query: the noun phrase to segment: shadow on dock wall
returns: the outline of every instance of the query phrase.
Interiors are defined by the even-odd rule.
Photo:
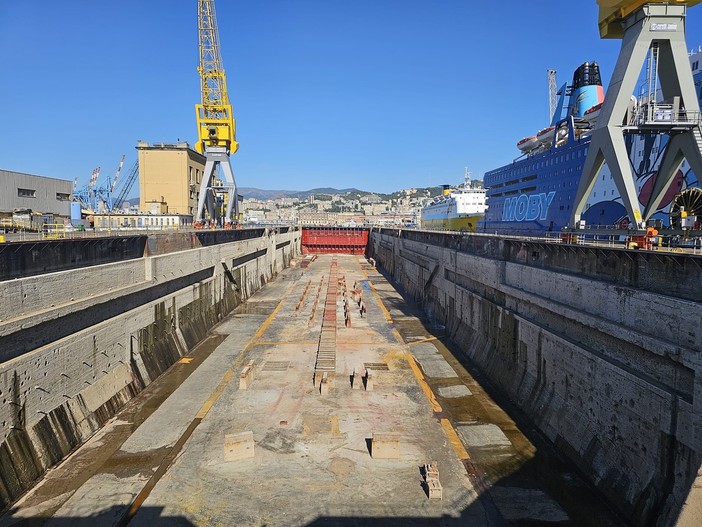
[[[146,235],[138,236],[103,238],[82,238],[59,240],[44,240],[28,242],[14,242],[0,244],[0,281],[26,277],[137,258],[144,256],[147,239]]]
[[[600,327],[587,326],[565,314],[572,306],[556,303],[545,307],[546,291],[539,300],[505,284],[502,266],[515,264],[553,271],[541,285],[558,289],[560,276],[577,276],[601,282],[685,299],[702,284],[690,277],[699,276],[699,262],[674,256],[615,250],[603,255],[601,249],[567,247],[483,237],[411,232],[413,243],[396,231],[372,239],[369,253],[384,270],[384,274],[421,305],[429,317],[446,327],[448,345],[467,370],[481,373],[494,399],[512,409],[510,416],[538,430],[538,435],[567,459],[630,521],[637,525],[673,525],[680,516],[702,464],[702,453],[693,449],[695,439],[688,432],[696,417],[691,400],[695,374],[682,361],[648,351],[657,347],[642,333],[637,333],[638,344]],[[463,282],[457,281],[459,259],[463,275],[470,275]],[[462,252],[471,256],[469,262],[460,259]],[[670,266],[681,272],[667,276]],[[616,325],[602,318],[601,325]],[[616,287],[614,296],[625,289]],[[530,276],[522,266],[523,277]]]

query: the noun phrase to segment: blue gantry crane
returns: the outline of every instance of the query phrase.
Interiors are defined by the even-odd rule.
[[[117,170],[113,178],[108,178],[98,185],[98,181],[100,173],[100,167],[95,168],[92,173],[88,184],[79,190],[76,189],[76,182],[74,179],[74,199],[80,202],[83,208],[87,212],[112,212],[120,209],[130,191],[138,178],[138,160],[132,166],[126,179],[120,188],[117,184],[121,181],[119,178],[125,159],[125,154],[121,159]],[[117,197],[114,198],[115,192]]]

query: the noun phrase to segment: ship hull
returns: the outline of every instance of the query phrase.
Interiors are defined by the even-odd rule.
[[[477,214],[475,215],[470,215],[450,217],[431,218],[422,218],[422,228],[428,230],[456,231],[461,232],[476,232],[478,223],[483,219],[483,214]]]

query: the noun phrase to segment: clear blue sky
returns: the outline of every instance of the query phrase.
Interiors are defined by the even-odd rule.
[[[547,68],[558,70],[558,85],[571,79],[573,70],[583,61],[598,61],[607,85],[621,42],[598,38],[596,0],[559,0],[480,2],[465,0],[216,0],[221,48],[238,129],[239,152],[231,158],[239,186],[297,190],[326,186],[382,192],[460,182],[466,165],[476,178],[517,156],[516,141],[546,125],[548,111]],[[0,0],[0,102],[0,168],[72,180],[76,176],[81,186],[87,182],[94,167],[102,166],[101,178],[115,173],[121,154],[127,154],[126,168],[136,160],[136,141],[171,142],[196,139],[194,104],[200,99],[195,0],[131,0],[109,1],[67,0]],[[688,48],[702,46],[702,6],[688,11]]]

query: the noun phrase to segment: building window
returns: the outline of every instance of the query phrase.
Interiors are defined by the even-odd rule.
[[[56,199],[59,201],[69,201],[70,197],[70,195],[69,194],[61,193],[56,193]]]
[[[35,198],[36,196],[36,190],[20,188],[18,188],[18,197],[26,197]]]

